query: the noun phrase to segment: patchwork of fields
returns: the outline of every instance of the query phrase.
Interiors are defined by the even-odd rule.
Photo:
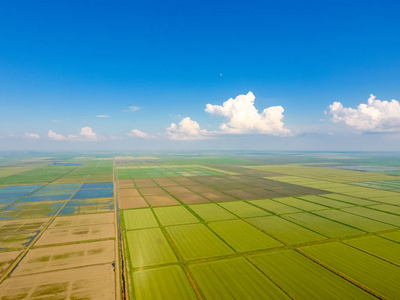
[[[80,164],[65,165],[61,164],[48,164],[20,172],[8,172],[9,176],[1,176],[0,181],[0,277],[0,299],[116,299],[116,284],[120,280],[115,271],[117,250],[113,185],[113,163],[111,158],[107,160],[95,160]]]
[[[208,156],[201,165],[201,159],[160,156],[121,156],[117,157],[71,157],[63,160],[39,159],[27,167],[20,161],[0,167],[0,299],[288,299],[398,299],[400,290],[400,178],[386,174],[327,167],[323,164],[277,163],[240,157],[220,159]]]

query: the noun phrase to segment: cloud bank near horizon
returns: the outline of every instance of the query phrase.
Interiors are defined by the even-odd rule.
[[[212,116],[225,118],[217,130],[206,129],[190,117],[184,117],[179,122],[173,123],[162,132],[153,135],[136,128],[122,135],[101,136],[95,133],[91,127],[83,127],[74,134],[64,135],[50,129],[47,134],[48,138],[55,141],[100,141],[132,138],[180,141],[189,141],[215,139],[224,135],[269,135],[279,137],[290,137],[298,134],[287,128],[283,122],[284,110],[283,106],[270,106],[259,112],[255,106],[255,95],[251,92],[227,100],[220,105],[208,103],[204,111]],[[340,102],[333,102],[325,114],[330,115],[330,121],[334,124],[338,125],[342,124],[355,130],[346,133],[366,133],[370,132],[381,133],[400,133],[400,103],[394,99],[390,101],[380,101],[372,93],[366,103],[361,103],[356,108],[346,107]],[[33,140],[41,139],[42,133],[33,133],[26,132],[22,135],[15,136]],[[326,128],[322,127],[318,134],[330,134]],[[339,132],[346,132],[338,126]]]
[[[51,139],[59,141],[65,140],[74,141],[97,141],[101,139],[100,135],[99,137],[95,132],[94,133],[91,127],[82,127],[78,135],[68,134],[70,135],[66,136],[57,133],[52,130],[48,130],[48,137]]]
[[[335,124],[344,124],[347,126],[363,132],[395,132],[400,131],[400,104],[397,100],[385,101],[377,100],[375,95],[371,94],[366,104],[364,103],[359,104],[356,108],[346,107],[345,108],[341,102],[335,102],[329,105],[329,114],[332,115],[331,121]]]

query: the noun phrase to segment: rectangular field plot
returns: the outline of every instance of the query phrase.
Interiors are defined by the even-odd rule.
[[[113,199],[101,198],[95,198],[91,199],[73,200],[68,201],[65,207],[61,210],[60,215],[86,214],[109,212],[114,211],[114,203]]]
[[[279,173],[283,174],[309,178],[318,180],[322,178],[325,180],[339,183],[360,181],[381,180],[391,179],[391,177],[389,176],[377,173],[345,170],[318,167],[304,166],[291,164],[289,165],[259,166],[252,166],[247,168]]]
[[[41,219],[4,221],[0,221],[0,249],[18,248],[18,249],[26,247],[38,234],[44,227],[51,218],[41,218]]]
[[[118,191],[119,198],[120,197],[137,197],[141,196],[141,195],[138,190],[139,189],[132,188],[128,188],[130,189],[122,189]]]
[[[17,203],[34,202],[55,201],[65,201],[69,199],[71,195],[71,194],[69,195],[56,195],[38,196],[30,196],[22,199]]]
[[[352,191],[337,191],[339,192],[343,194],[344,194],[357,197],[370,199],[374,200],[375,198],[394,197],[400,195],[396,192],[395,192],[380,190],[359,187],[359,188],[351,190]]]
[[[279,197],[286,196],[276,192],[263,189],[259,188],[255,188],[251,190],[251,193],[255,195],[254,197],[250,198],[250,199],[246,197],[246,199],[241,199],[240,197],[234,196],[236,194],[231,194],[230,191],[225,191],[229,194],[232,195],[237,198],[241,200],[246,200],[255,199],[266,198]]]
[[[18,256],[21,253],[18,251],[12,251],[10,252],[0,252],[0,276],[3,276],[9,267],[14,261]]]
[[[20,185],[16,186],[6,186],[1,188],[0,191],[1,194],[8,193],[15,193],[22,192],[24,193],[31,192],[43,186],[44,185]]]
[[[399,292],[400,272],[400,268],[390,263],[341,243],[336,242],[301,248],[302,251],[311,256],[323,264],[361,284],[375,293],[381,298],[394,299],[398,298]]]
[[[340,208],[351,207],[355,205],[343,202],[330,199],[325,197],[325,196],[329,197],[329,194],[325,195],[315,195],[299,196],[298,198],[302,199],[300,200],[305,200],[311,202],[333,208]]]
[[[400,192],[400,180],[386,180],[382,181],[375,181],[355,182],[351,183],[354,185],[360,186],[373,188],[378,189],[387,190],[391,191]]]
[[[159,225],[151,210],[152,209],[145,208],[143,209],[125,210],[123,211],[124,229],[128,230],[135,229],[140,229],[158,227]]]
[[[270,199],[261,199],[263,200],[259,200],[247,201],[250,203],[257,206],[262,208],[272,213],[280,215],[280,214],[293,213],[302,212],[302,210],[296,208],[282,203],[278,202],[279,200],[275,201]]]
[[[86,161],[83,165],[76,167],[69,173],[54,182],[58,184],[73,183],[89,183],[112,182],[113,164],[112,160],[93,160],[91,161]]]
[[[103,239],[115,238],[115,234],[114,223],[109,224],[87,225],[69,227],[51,228],[47,229],[35,244],[35,246],[44,245],[58,244],[92,240]]]
[[[272,180],[280,182],[283,182],[291,184],[296,185],[313,188],[322,190],[326,190],[330,188],[335,188],[346,187],[347,185],[341,183],[337,183],[324,180],[315,179],[303,177],[295,176],[287,176],[283,175],[278,177],[274,177]]]
[[[77,189],[82,185],[78,183],[73,183],[69,184],[49,184],[47,185],[39,191],[49,191],[66,190],[75,190]]]
[[[169,207],[162,207],[154,208],[154,212],[156,215],[162,226],[180,225],[187,224],[195,223],[199,223],[199,220],[184,207],[182,206],[171,206]]]
[[[164,188],[167,192],[171,194],[184,193],[191,193],[189,192],[191,191],[186,188],[182,186],[169,186]],[[144,189],[146,188],[141,188]],[[149,189],[148,187],[147,189]]]
[[[204,203],[210,202],[209,200],[195,193],[183,193],[181,194],[174,194],[174,198],[175,197],[183,203],[185,204],[189,204]]]
[[[316,212],[314,213],[318,215],[341,223],[347,225],[363,230],[367,232],[374,232],[393,229],[397,227],[391,225],[363,217],[338,210],[325,210]]]
[[[199,216],[206,222],[217,221],[228,220],[233,219],[237,219],[237,217],[223,208],[216,204],[212,203],[208,203],[206,204],[192,205],[188,206]]]
[[[381,211],[393,214],[400,215],[400,206],[385,204],[377,204],[379,205],[375,205],[368,207],[372,209]]]
[[[185,260],[192,260],[212,257],[231,254],[235,252],[230,248],[203,224],[193,224],[187,225],[169,227],[165,228]]]
[[[237,200],[237,199],[221,192],[214,190],[216,191],[210,192],[200,192],[199,194],[203,197],[209,199],[210,201],[217,202],[232,201]]]
[[[181,203],[179,202],[171,196],[167,194],[165,195],[161,195],[145,196],[145,200],[153,207],[162,206],[176,205],[180,205]]]
[[[385,238],[389,239],[393,241],[398,242],[400,243],[400,231],[395,231],[397,232],[393,232],[381,234],[379,235]]]
[[[71,195],[79,188],[79,184],[54,184],[52,185],[50,184],[32,194],[32,196],[39,196],[58,195]]]
[[[147,187],[143,188],[139,188],[138,191],[141,195],[145,196],[162,195],[168,195],[168,193],[161,188],[159,187]]]
[[[347,212],[351,213],[368,218],[399,227],[400,227],[400,216],[384,212],[363,207],[351,207],[353,208],[349,208],[341,209]]]
[[[60,208],[64,205],[65,202],[43,202],[39,203],[35,202],[36,203],[16,203],[0,213],[0,220],[14,219],[35,218],[40,218],[48,216],[52,216],[56,214]]]
[[[375,201],[380,204],[382,203],[387,204],[400,205],[400,196],[399,198],[400,192],[399,195],[394,196],[390,196],[382,197],[370,198],[374,201]]]
[[[168,263],[177,262],[177,258],[167,240],[159,228],[155,228],[151,229],[147,229],[131,231],[126,231],[126,238],[129,255],[129,259],[133,268],[157,265]]]
[[[335,274],[297,252],[292,250],[286,250],[277,252],[251,256],[249,258],[258,268],[279,286],[281,287],[296,299],[376,299],[375,297],[341,277]],[[282,270],[290,270],[290,272],[286,272]]]
[[[331,238],[335,238],[354,235],[362,234],[364,232],[355,228],[347,226],[337,222],[309,213],[299,213],[295,214],[284,215],[283,218],[298,224],[323,235]]]
[[[135,187],[133,180],[129,179],[120,179],[122,180],[118,180],[118,187],[119,191],[122,191],[126,189],[134,189]]]
[[[89,189],[85,190],[81,189],[76,192],[73,196],[72,199],[81,199],[94,198],[113,197],[113,189],[111,188],[106,188],[102,189]]]
[[[18,198],[1,198],[0,201],[1,208],[5,207],[15,202],[19,199],[21,198],[16,197]]]
[[[247,218],[251,217],[264,216],[271,215],[270,213],[262,209],[245,202],[239,201],[235,201],[237,202],[233,202],[219,203],[219,205],[236,215],[242,218]]]
[[[0,199],[9,198],[20,198],[29,194],[31,192],[14,192],[12,193],[0,193]]]
[[[197,298],[189,281],[181,267],[176,265],[163,267],[147,270],[137,271],[133,273],[133,285],[136,299],[190,299],[197,299]]]
[[[31,300],[44,299],[94,299],[115,300],[115,274],[112,264],[104,264],[106,265],[90,266],[77,269],[72,269],[32,275],[7,278],[0,286],[0,299],[27,299]]]
[[[187,166],[184,165],[180,166],[170,166],[148,167],[118,167],[118,179],[129,178],[155,178],[174,177],[178,177],[185,176],[183,177],[200,176],[217,176],[224,175],[226,171],[210,168],[199,166]]]
[[[59,216],[50,224],[49,228],[69,227],[80,226],[86,226],[102,224],[107,224],[114,223],[114,213],[103,213],[101,214],[80,215],[74,216]]]
[[[277,198],[272,200],[274,200],[281,203],[300,209],[304,211],[314,211],[328,209],[329,207],[322,205],[317,204],[291,197],[287,197],[285,198]]]
[[[285,293],[250,263],[243,258],[236,258],[232,259],[190,265],[189,268],[204,295],[206,299],[290,299]]]
[[[158,185],[162,187],[173,186],[177,186],[180,184],[175,181],[169,178],[155,178],[152,180],[158,184]]]
[[[77,167],[71,166],[58,166],[51,165],[43,167],[39,167],[23,172],[12,175],[6,177],[0,178],[0,185],[17,184],[47,183],[52,181],[62,176]]]
[[[324,197],[348,203],[356,205],[365,206],[369,205],[373,205],[377,204],[377,202],[369,200],[359,198],[346,195],[336,194],[325,194]]]
[[[114,261],[114,240],[109,240],[105,241],[69,245],[34,249],[29,250],[28,254],[24,257],[12,274],[12,276],[18,276],[58,270],[85,266],[89,265],[109,263]]]
[[[118,200],[118,204],[120,209],[127,209],[138,208],[149,207],[149,206],[143,197],[139,196],[137,197],[120,197]]]
[[[267,233],[288,244],[298,244],[316,241],[323,240],[327,238],[315,232],[281,218],[277,216],[268,216],[266,217],[253,218],[247,219],[248,222]]]
[[[224,192],[228,193],[227,194],[239,199],[242,200],[258,199],[260,196],[257,195],[250,192],[251,191],[239,190],[228,190]]]
[[[39,190],[39,191],[32,194],[32,196],[47,196],[62,195],[69,196],[66,198],[68,198],[77,190],[75,189],[70,190],[64,189],[66,190],[46,190],[48,191]]]
[[[245,222],[241,220],[229,220],[227,221],[222,221],[209,223],[209,227],[221,238],[228,244],[238,252],[244,252],[265,249],[273,248],[282,246],[284,245],[266,234]]]
[[[370,237],[362,238],[345,241],[345,243],[366,252],[390,262],[399,266],[400,266],[400,244],[377,236],[372,236]]]
[[[133,181],[135,185],[137,188],[154,187],[158,187],[158,185],[152,179],[148,178],[145,178],[141,179],[133,179]]]
[[[113,188],[113,182],[100,182],[96,183],[84,183],[80,188],[81,190],[92,189],[98,189]]]

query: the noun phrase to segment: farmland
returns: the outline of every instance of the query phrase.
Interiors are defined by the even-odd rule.
[[[400,292],[400,178],[385,170],[386,162],[400,159],[397,153],[388,158],[373,154],[264,153],[241,154],[229,153],[125,155],[121,154],[56,154],[46,153],[16,160],[0,159],[0,299],[397,299]]]

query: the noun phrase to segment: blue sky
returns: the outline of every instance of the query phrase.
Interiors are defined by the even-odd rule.
[[[0,150],[23,149],[54,150],[185,149],[325,150],[400,150],[400,106],[391,99],[400,100],[400,21],[398,17],[400,5],[395,1],[119,1],[0,1]],[[282,106],[283,112],[274,111],[262,117],[263,109]],[[239,95],[249,95],[250,90],[256,99],[244,98],[245,107],[239,105]],[[232,109],[222,109],[222,105],[231,98]],[[205,111],[207,103],[218,107],[211,112]],[[131,106],[139,107],[137,111],[128,111]],[[377,96],[368,104],[371,93]],[[340,102],[342,106],[331,106],[335,102]],[[110,116],[101,119],[98,115]],[[358,108],[363,103],[368,106]]]

